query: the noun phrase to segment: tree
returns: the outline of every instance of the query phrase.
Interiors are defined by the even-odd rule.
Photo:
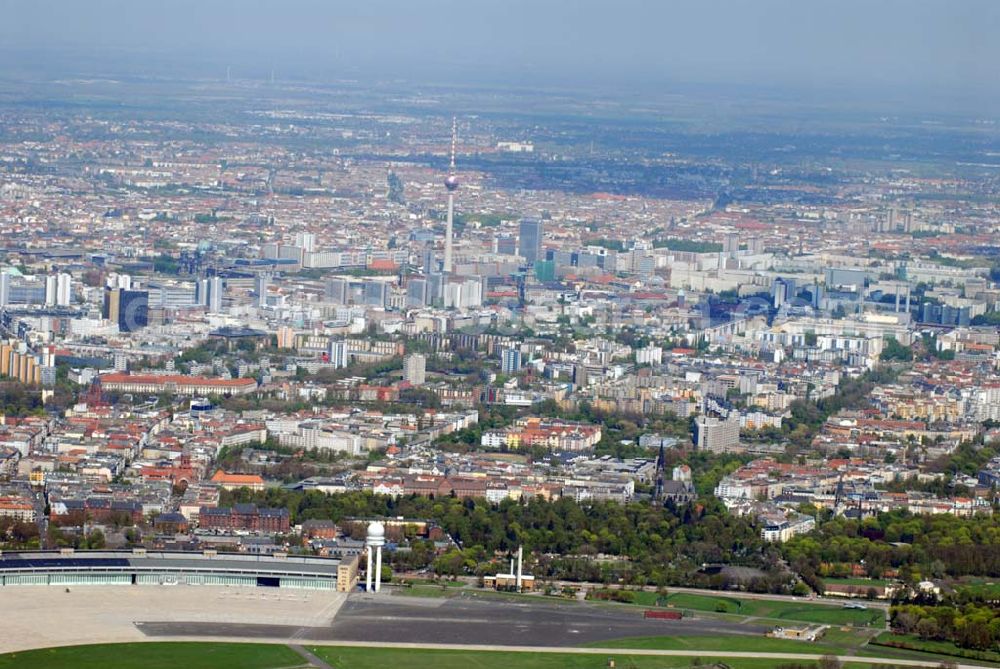
[[[885,361],[899,361],[908,362],[913,360],[913,352],[910,347],[904,346],[893,337],[885,337],[884,347],[880,355],[880,360]]]
[[[94,529],[86,535],[84,542],[83,548],[92,549],[101,549],[105,547],[105,534],[99,529]]]
[[[917,624],[915,630],[918,636],[925,640],[936,639],[940,632],[939,626],[937,622],[934,618],[922,618]]]

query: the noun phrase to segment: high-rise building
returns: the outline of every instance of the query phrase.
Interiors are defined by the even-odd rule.
[[[45,280],[45,306],[56,306],[58,283],[58,275],[48,275]]]
[[[278,327],[277,334],[277,344],[278,348],[291,349],[295,347],[295,331],[290,327],[286,326]]]
[[[515,374],[520,371],[522,364],[522,356],[520,350],[513,348],[504,348],[501,354],[501,372],[504,374]]]
[[[427,276],[427,299],[426,304],[430,305],[439,306],[444,299],[445,275],[440,273],[433,273]]]
[[[118,288],[126,290],[131,290],[131,276],[124,274],[110,273],[106,279],[106,287],[111,289]]]
[[[41,384],[41,367],[36,356],[32,354],[24,343],[14,340],[0,342],[0,376],[11,377],[27,384]]]
[[[461,309],[474,308],[482,305],[482,281],[476,278],[466,278],[466,279],[449,281],[444,285],[443,304],[446,308],[450,307]]]
[[[534,271],[536,279],[541,282],[551,282],[555,280],[556,276],[556,264],[555,260],[536,260],[534,264]]]
[[[145,286],[150,294],[150,308],[182,309],[198,305],[198,282],[195,283],[193,289],[191,284],[168,281],[150,281]]]
[[[328,346],[328,353],[329,363],[335,368],[342,368],[348,366],[349,362],[348,348],[346,342],[337,340],[332,340]]]
[[[0,271],[0,308],[5,307],[10,303],[10,297],[11,275],[6,272]]]
[[[427,305],[428,284],[425,279],[417,278],[411,278],[407,284],[407,289],[406,304],[410,307],[422,307]]]
[[[149,292],[145,291],[133,290],[118,290],[118,323],[120,332],[133,332],[148,325]]]
[[[265,308],[267,305],[267,298],[269,281],[269,277],[265,274],[261,274],[255,277],[255,291],[256,303],[258,308]]]
[[[697,450],[704,450],[712,452],[732,452],[740,450],[739,441],[739,429],[740,425],[738,417],[734,411],[728,419],[723,420],[712,416],[699,415],[695,421],[695,445]]]
[[[515,236],[508,234],[504,234],[495,237],[494,240],[493,249],[494,253],[505,255],[517,255],[517,242]]]
[[[325,288],[326,298],[334,304],[345,305],[349,303],[349,282],[344,279],[329,279],[326,283]]]
[[[524,219],[520,222],[519,231],[519,254],[527,263],[531,264],[543,258],[542,252],[543,230],[543,221],[536,219]]]
[[[424,274],[428,274],[435,270],[434,248],[430,246],[428,246],[423,249],[422,258],[422,270]]]
[[[300,247],[305,252],[315,252],[315,235],[312,233],[304,232],[296,233],[295,246]]]
[[[739,233],[727,233],[723,239],[723,252],[731,257],[736,257],[740,249],[740,238]]]
[[[55,302],[57,306],[68,306],[71,304],[72,292],[72,279],[70,274],[66,273],[61,273],[57,275],[56,290],[56,300]]]
[[[426,357],[418,353],[413,353],[406,357],[404,364],[404,380],[408,381],[411,385],[417,386],[421,385],[425,382],[426,374]]]
[[[386,305],[387,291],[387,284],[381,281],[370,280],[363,282],[363,301],[365,305],[371,306],[382,307]]]
[[[208,279],[208,300],[207,305],[209,313],[222,313],[223,293],[224,289],[223,285],[223,281],[221,277],[215,276]]]
[[[199,306],[207,306],[208,302],[208,279],[199,279],[195,281],[195,304]]]
[[[119,321],[120,303],[120,298],[122,289],[115,287],[106,287],[104,293],[104,299],[102,313],[102,317],[107,320],[117,323]]]
[[[904,232],[909,233],[915,231],[914,226],[913,214],[912,211],[906,211],[902,213],[902,226]]]
[[[635,352],[637,364],[643,364],[658,365],[662,363],[662,348],[658,346],[650,345],[643,348],[638,348]]]
[[[781,278],[776,278],[772,284],[772,297],[773,307],[777,309],[781,308],[789,299],[787,283]]]

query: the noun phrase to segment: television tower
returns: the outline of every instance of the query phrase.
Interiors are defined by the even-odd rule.
[[[455,158],[457,138],[457,119],[453,117],[449,173],[444,182],[448,192],[448,206],[443,271],[447,273],[452,273],[453,237],[453,225],[454,191],[459,187],[459,182],[455,173]]]

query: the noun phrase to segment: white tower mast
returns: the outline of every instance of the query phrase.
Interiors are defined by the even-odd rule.
[[[459,183],[455,171],[455,160],[457,137],[457,119],[453,118],[449,174],[445,180],[445,185],[448,191],[448,206],[444,258],[443,271],[446,273],[451,273],[453,269],[453,263],[452,258],[453,252],[452,248],[453,242],[453,224],[454,192],[458,187]]]
[[[373,559],[371,546],[369,545],[366,550],[367,561],[366,576],[366,581],[365,592],[372,592],[373,563]]]
[[[381,576],[382,548],[385,543],[385,531],[384,524],[378,521],[374,521],[368,525],[366,541],[367,553],[366,588],[366,592],[379,592],[381,584]],[[372,565],[373,551],[375,552],[375,563],[374,570]],[[374,571],[374,589],[372,583],[373,571]]]

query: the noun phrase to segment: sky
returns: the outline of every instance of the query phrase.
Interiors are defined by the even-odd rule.
[[[0,67],[90,68],[102,72],[172,69],[207,75],[230,66],[235,76],[267,76],[271,68],[287,78],[386,78],[448,84],[486,83],[534,86],[618,85],[652,90],[678,83],[846,91],[862,95],[892,89],[937,98],[1000,100],[1000,0],[470,0],[73,0],[0,0]]]

